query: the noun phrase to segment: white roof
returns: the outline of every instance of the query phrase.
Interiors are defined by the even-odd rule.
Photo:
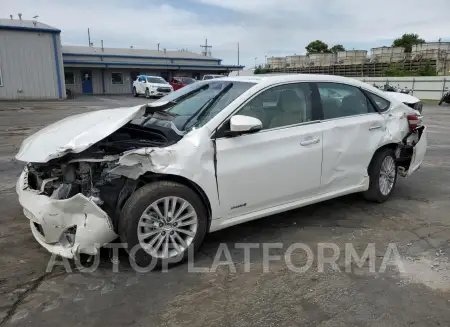
[[[77,46],[70,46],[64,45],[62,48],[63,54],[71,53],[69,54],[77,54],[81,56],[84,54],[90,54],[124,56],[151,57],[157,57],[180,58],[188,58],[204,60],[220,60],[220,59],[191,52],[183,51],[168,51],[164,52],[164,50],[157,50],[122,48],[103,48],[99,47]]]
[[[3,27],[8,27],[12,29],[15,27],[18,28],[34,28],[42,30],[46,30],[58,32],[61,30],[58,30],[58,29],[43,23],[36,21],[30,20],[8,19],[0,19],[0,28]]]
[[[232,76],[216,79],[217,80],[225,80],[246,82],[253,83],[257,83],[259,88],[261,88],[285,82],[331,82],[342,83],[352,85],[356,87],[361,87],[374,93],[386,98],[386,97],[392,100],[392,98],[384,92],[376,88],[371,85],[352,78],[333,75],[305,74],[290,74],[288,75],[264,75],[242,76]]]

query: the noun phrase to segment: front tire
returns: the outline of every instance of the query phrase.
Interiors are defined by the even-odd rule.
[[[119,224],[119,235],[122,242],[127,244],[127,251],[130,255],[130,259],[134,261],[139,267],[146,267],[150,270],[161,267],[164,263],[171,264],[180,263],[188,259],[188,255],[196,252],[199,248],[207,231],[208,221],[207,211],[198,195],[191,189],[179,183],[168,181],[157,181],[144,186],[133,193],[122,208]]]
[[[148,88],[146,88],[145,92],[145,96],[148,100],[150,97],[150,93]]]
[[[387,201],[394,190],[397,179],[397,165],[394,150],[386,148],[376,152],[369,166],[368,172],[370,180],[369,189],[365,192],[363,194],[366,200],[381,203]]]

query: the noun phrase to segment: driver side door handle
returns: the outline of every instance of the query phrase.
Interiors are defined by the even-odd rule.
[[[374,130],[382,128],[382,126],[378,124],[379,125],[373,125],[369,127],[370,132],[372,130]]]
[[[315,138],[307,139],[301,142],[300,145],[305,146],[314,144],[319,143],[320,139],[317,137]]]

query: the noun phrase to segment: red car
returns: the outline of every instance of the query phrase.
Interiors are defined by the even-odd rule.
[[[174,90],[177,90],[185,86],[196,82],[196,80],[192,78],[188,77],[173,77],[169,84],[173,87]]]

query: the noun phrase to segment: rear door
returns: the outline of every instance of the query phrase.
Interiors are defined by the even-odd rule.
[[[378,148],[386,131],[386,125],[383,115],[377,112],[373,105],[359,88],[347,84],[322,82],[316,84],[320,94],[323,116],[323,155],[321,185],[321,193],[339,192],[368,182],[368,166],[375,152]]]
[[[319,117],[314,117],[310,85],[306,83],[291,83],[270,88],[257,95],[234,114],[250,116],[260,119],[263,123],[263,130],[253,134],[249,134],[228,138],[220,135],[221,129],[216,140],[218,189],[224,216],[230,218],[253,212],[270,208],[316,195],[320,185],[322,154],[322,126]],[[266,99],[275,99],[276,103],[267,103]]]

